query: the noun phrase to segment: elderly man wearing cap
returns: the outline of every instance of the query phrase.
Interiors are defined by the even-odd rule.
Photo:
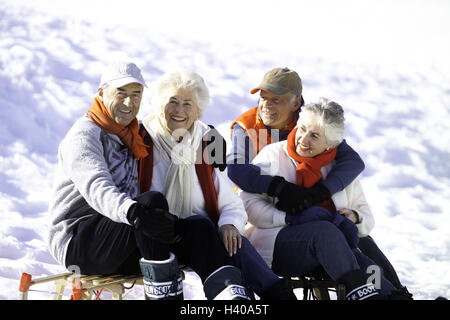
[[[251,90],[251,95],[260,92],[259,105],[238,116],[231,125],[232,135],[232,151],[227,158],[228,177],[241,189],[250,193],[265,193],[272,197],[277,197],[279,201],[277,207],[289,214],[295,215],[314,205],[330,199],[332,195],[346,188],[364,169],[364,163],[356,152],[346,143],[345,139],[338,145],[334,166],[325,179],[316,183],[313,187],[307,188],[288,182],[281,176],[262,175],[260,168],[251,163],[253,159],[266,145],[286,139],[298,120],[300,110],[304,103],[302,95],[302,83],[298,74],[294,71],[287,68],[274,68],[265,74],[259,86]],[[399,289],[406,291],[400,282],[394,268],[370,236],[367,236],[359,239],[359,248],[369,257],[382,267],[386,277]],[[360,222],[359,217],[354,216],[351,220],[356,223]],[[301,146],[307,151],[309,146]]]
[[[139,263],[140,251],[146,252],[146,235],[159,238],[164,242],[172,242],[174,238],[174,224],[177,218],[162,208],[165,199],[155,194],[139,195],[138,172],[138,161],[148,155],[146,147],[138,132],[139,125],[136,116],[139,112],[143,91],[146,86],[140,70],[134,63],[124,62],[116,62],[107,66],[102,76],[97,95],[87,113],[78,119],[61,142],[58,151],[58,161],[53,193],[49,207],[51,219],[48,241],[50,252],[60,264],[70,269],[77,269],[84,274],[110,274],[114,273],[131,274],[140,273]],[[138,204],[144,204],[150,213],[141,222],[142,227],[138,232],[129,218]]]

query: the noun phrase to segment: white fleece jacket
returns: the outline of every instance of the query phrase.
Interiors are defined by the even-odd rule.
[[[286,213],[277,209],[274,204],[274,199],[266,194],[255,194],[242,191],[240,195],[248,215],[249,223],[244,233],[269,266],[272,264],[273,254],[276,238],[279,231],[283,228],[287,226],[285,222]],[[255,157],[252,163],[260,167],[262,174],[275,175],[283,176],[289,182],[296,183],[296,168],[298,163],[288,155],[286,147],[287,141],[284,141],[268,145]],[[332,195],[332,199],[337,209],[337,210],[345,208],[355,210],[358,214],[361,220],[357,225],[360,237],[367,236],[374,227],[374,219],[364,195],[363,190],[359,181],[356,178],[352,183],[343,190]],[[334,165],[334,161],[326,166],[322,167],[321,172],[324,178]]]

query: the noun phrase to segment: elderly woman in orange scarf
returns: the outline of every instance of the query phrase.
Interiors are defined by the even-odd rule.
[[[347,288],[347,298],[370,299],[395,296],[394,286],[380,274],[376,286],[367,281],[370,275],[366,273],[366,268],[376,264],[361,253],[357,248],[359,237],[367,236],[374,226],[374,219],[367,203],[360,182],[356,179],[342,191],[333,195],[331,200],[326,201],[302,211],[291,210],[287,214],[274,197],[270,197],[266,194],[253,194],[242,191],[241,196],[249,217],[250,226],[246,232],[247,237],[269,266],[279,275],[288,277],[308,274],[321,267],[334,280],[345,284]],[[267,146],[254,159],[253,164],[258,165],[264,174],[281,176],[288,181],[309,188],[325,177],[332,167],[337,145],[342,141],[344,129],[344,111],[337,103],[321,98],[318,103],[312,103],[303,107],[296,127],[289,135],[287,140]]]

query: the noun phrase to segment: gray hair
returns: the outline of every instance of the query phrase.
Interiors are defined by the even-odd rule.
[[[195,71],[180,71],[168,72],[161,77],[156,86],[152,103],[153,106],[162,113],[164,112],[164,105],[167,93],[168,90],[173,88],[178,89],[192,90],[195,92],[197,99],[197,106],[199,109],[199,119],[201,119],[204,110],[208,107],[210,100],[209,90],[203,78],[198,74]]]
[[[317,116],[318,125],[324,129],[326,139],[329,146],[333,148],[338,146],[342,142],[344,133],[344,121],[345,121],[343,108],[337,103],[325,98],[319,98],[318,102],[310,103],[306,105],[302,106],[297,123],[297,127],[299,125],[302,119],[302,115],[305,115],[307,113],[311,113]]]

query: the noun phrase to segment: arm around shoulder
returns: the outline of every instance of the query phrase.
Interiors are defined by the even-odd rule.
[[[335,159],[335,164],[329,173],[326,178],[322,183],[329,190],[331,194],[341,191],[351,183],[364,169],[365,165],[359,154],[355,151],[343,140],[337,148],[337,153]]]
[[[262,193],[266,192],[273,177],[262,174],[259,167],[251,163],[255,156],[252,147],[252,145],[246,132],[237,124],[233,127],[232,142],[232,150],[227,159],[227,171],[229,179],[239,188],[245,191],[253,193]]]

